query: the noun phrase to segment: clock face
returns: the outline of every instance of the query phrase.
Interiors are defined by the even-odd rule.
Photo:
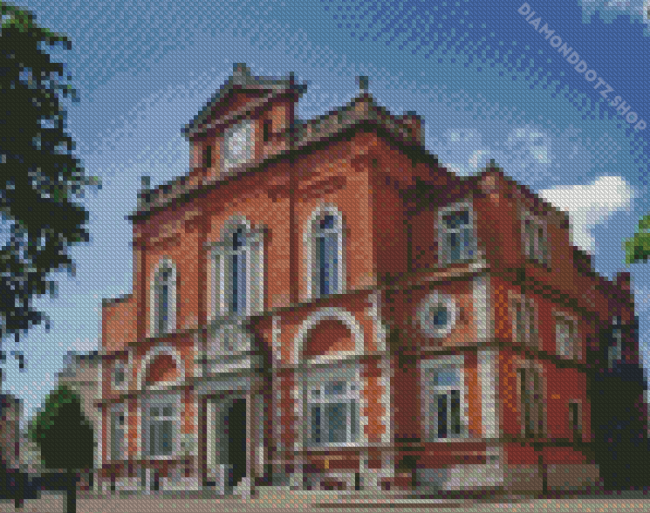
[[[418,316],[420,327],[427,336],[439,338],[446,336],[451,332],[456,320],[456,307],[452,297],[443,295],[437,293],[433,293],[425,297],[419,309]]]
[[[249,123],[243,123],[233,128],[227,136],[227,157],[226,157],[228,165],[233,165],[241,163],[248,159],[251,137],[251,128]]]

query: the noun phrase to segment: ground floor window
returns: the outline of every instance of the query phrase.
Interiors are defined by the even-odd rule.
[[[351,369],[336,376],[335,369],[327,369],[310,371],[307,388],[307,397],[309,432],[309,444],[313,446],[325,446],[351,444],[357,441],[359,433],[359,382],[356,370]]]
[[[463,437],[466,433],[464,379],[462,363],[460,360],[449,361],[443,359],[424,361],[422,365],[422,402],[425,438],[429,441],[435,441]]]
[[[143,446],[145,454],[150,457],[170,457],[176,453],[180,435],[180,396],[176,394],[162,394],[146,398],[143,402],[142,414],[143,430]]]

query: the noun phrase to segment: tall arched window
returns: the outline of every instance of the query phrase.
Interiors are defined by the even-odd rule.
[[[231,285],[230,290],[229,312],[239,315],[245,314],[248,296],[247,263],[247,255],[249,248],[246,234],[243,228],[238,228],[232,237],[232,252],[230,256],[229,276]]]
[[[163,260],[156,271],[153,282],[152,305],[153,317],[152,315],[151,332],[152,336],[165,334],[171,331],[175,328],[176,290],[176,271],[174,265],[169,261]]]
[[[344,286],[344,244],[342,215],[334,208],[324,208],[315,212],[310,222],[308,246],[310,254],[311,279],[310,284],[310,296],[316,297],[343,292]]]
[[[220,242],[212,243],[211,299],[213,315],[248,315],[263,309],[263,229],[253,229],[244,218],[235,218],[226,222]]]

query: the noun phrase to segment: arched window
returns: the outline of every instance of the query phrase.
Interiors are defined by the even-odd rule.
[[[231,285],[230,290],[230,296],[229,312],[239,315],[245,314],[248,296],[247,269],[247,258],[249,250],[246,233],[243,228],[239,228],[232,236],[232,252],[230,256],[229,276]]]
[[[232,315],[245,316],[263,310],[263,230],[252,229],[249,223],[244,219],[231,219],[226,223],[221,240],[213,245],[212,250],[211,292],[212,312],[212,318],[216,315]]]
[[[176,271],[174,265],[169,261],[163,260],[156,271],[153,282],[152,307],[153,317],[152,315],[151,336],[166,334],[175,329],[176,291]]]
[[[344,289],[344,244],[342,215],[334,208],[326,208],[318,211],[313,215],[310,224],[309,236],[310,240],[308,240],[311,264],[310,297],[318,297],[331,294],[341,293]]]

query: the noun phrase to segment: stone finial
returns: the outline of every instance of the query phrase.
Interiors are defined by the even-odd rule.
[[[357,77],[357,81],[359,88],[360,92],[365,93],[367,93],[369,88],[369,77],[365,76],[359,76]]]

